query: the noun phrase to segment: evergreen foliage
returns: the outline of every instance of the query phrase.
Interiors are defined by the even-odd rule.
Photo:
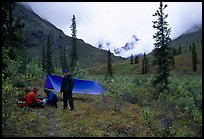
[[[111,56],[110,48],[107,54],[107,61],[108,59],[107,64],[107,76],[113,77],[112,69]]]
[[[193,71],[196,72],[197,70],[197,64],[198,62],[196,50],[195,43],[193,43],[192,46],[192,59]]]
[[[178,54],[179,55],[180,55],[182,51],[181,50],[180,44],[179,43]]]
[[[42,58],[42,68],[45,72],[46,69],[46,65],[45,54],[45,46],[43,45]]]
[[[135,59],[135,64],[138,64],[139,62],[139,56],[136,56]]]
[[[133,64],[133,55],[131,53],[131,58],[130,61],[131,59],[131,64]]]
[[[168,60],[169,56],[169,47],[168,47],[170,40],[171,42],[170,36],[171,28],[168,28],[168,24],[165,20],[168,16],[168,14],[166,14],[163,12],[167,5],[163,5],[161,1],[160,3],[159,10],[157,10],[155,14],[152,16],[156,16],[158,17],[157,21],[153,21],[153,29],[154,27],[157,31],[153,36],[156,42],[153,44],[155,45],[154,52],[154,56],[156,57],[157,61],[158,68],[156,77],[153,84],[158,86],[158,94],[159,94],[165,90],[168,89],[168,84],[169,68],[169,64]]]
[[[47,51],[46,58],[47,56],[46,61],[46,71],[49,75],[50,74],[54,72],[54,69],[52,61],[52,51],[51,46],[50,35],[48,36],[47,45]]]
[[[142,74],[144,74],[148,72],[149,63],[147,57],[146,59],[146,54],[145,52],[143,57],[142,64]]]
[[[66,50],[65,45],[63,49],[61,47],[61,52],[60,50],[61,54],[60,57],[61,65],[62,71],[64,69],[68,69],[67,59],[66,61],[67,57],[66,56]]]
[[[191,43],[189,46],[189,51],[193,50],[192,49]]]
[[[10,64],[15,63],[19,65],[17,69],[16,70],[21,73],[25,72],[26,68],[26,56],[25,51],[23,45],[24,40],[23,33],[24,24],[22,23],[21,22],[19,18],[18,19],[14,18],[12,12],[15,7],[15,3],[11,2],[2,2],[2,73],[3,73],[5,78],[11,76],[12,76],[13,72],[14,72],[13,69],[10,69]]]
[[[76,26],[76,20],[74,15],[73,15],[71,27],[70,27],[72,32],[71,36],[72,34],[72,46],[71,55],[70,53],[71,58],[70,71],[73,72],[74,72],[74,70],[76,66],[77,61],[78,61],[77,47],[77,43],[76,40],[77,42],[76,37],[77,39],[76,34],[77,33]]]

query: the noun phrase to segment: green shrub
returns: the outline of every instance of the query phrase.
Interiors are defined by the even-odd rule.
[[[149,130],[150,131],[148,131],[150,136],[155,136],[156,134],[155,135],[156,125],[155,127],[156,123],[155,118],[154,119],[154,114],[150,108],[149,107],[145,107],[143,110],[143,116],[142,114],[143,117],[143,121],[144,119],[145,123],[147,126]]]
[[[2,78],[2,126],[3,128],[10,125],[11,120],[16,108],[17,108],[15,101],[16,102],[17,95],[20,93],[13,87],[12,82],[12,80],[8,78],[4,80]]]
[[[26,68],[27,72],[26,75],[32,75],[32,77],[44,75],[42,74],[44,73],[41,67],[38,67],[38,61],[35,59],[31,59],[33,60],[29,63],[28,63]]]

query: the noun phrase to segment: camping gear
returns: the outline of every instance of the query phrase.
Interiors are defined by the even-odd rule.
[[[24,96],[19,96],[17,100],[16,99],[17,106],[21,108],[25,107],[26,101],[26,95]]]
[[[84,80],[75,78],[73,78],[74,82],[73,93],[80,94],[97,94],[99,95],[104,93],[105,91],[105,89],[101,86],[99,82],[95,81],[88,80]],[[45,88],[53,90],[57,92],[60,92],[61,84],[63,78],[64,77],[55,75],[49,74],[47,74],[45,84]]]

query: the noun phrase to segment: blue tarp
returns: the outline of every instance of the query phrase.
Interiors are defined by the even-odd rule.
[[[101,86],[99,82],[95,81],[86,80],[76,79],[78,78],[73,78],[74,80],[74,84],[73,93],[84,94],[100,94],[104,93],[105,89]],[[62,76],[50,75],[52,74],[47,74],[45,85],[45,88],[55,90],[53,91],[60,92],[61,82],[63,78]]]

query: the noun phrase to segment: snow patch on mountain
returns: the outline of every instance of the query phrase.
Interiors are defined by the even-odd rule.
[[[144,47],[142,49],[141,40],[135,35],[133,35],[131,39],[126,43],[125,42],[124,46],[118,48],[113,42],[102,40],[99,41],[96,45],[97,48],[105,50],[110,50],[110,52],[111,52],[116,56],[120,56],[126,58],[130,56],[131,54],[136,55],[144,53],[143,51]]]

